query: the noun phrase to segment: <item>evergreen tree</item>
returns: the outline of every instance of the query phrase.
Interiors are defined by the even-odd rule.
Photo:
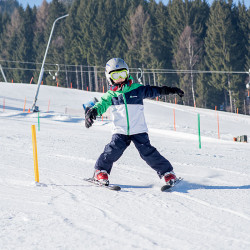
[[[158,4],[153,0],[151,0],[145,7],[148,17],[146,21],[142,30],[142,35],[141,44],[139,49],[140,55],[140,61],[141,65],[145,68],[153,69],[151,70],[142,78],[144,83],[147,84],[163,85],[167,84],[170,85],[170,77],[166,74],[157,74],[154,69],[159,68],[160,69],[165,68],[169,68],[171,64],[171,60],[169,60],[169,54],[171,50],[169,44],[168,34],[167,27],[167,9],[162,3]]]
[[[19,76],[18,77],[19,73],[17,70],[12,70],[13,68],[17,68],[20,66],[14,62],[19,60],[18,50],[20,41],[19,38],[20,38],[20,34],[22,19],[20,15],[20,12],[24,12],[23,11],[22,7],[18,7],[20,8],[15,10],[11,16],[11,21],[7,24],[6,29],[5,35],[3,38],[4,50],[2,51],[2,55],[5,59],[9,61],[8,65],[7,65],[10,69],[5,72],[7,78],[10,82],[13,78],[16,82],[20,81]]]
[[[45,33],[47,28],[48,28],[48,22],[49,14],[48,16],[49,10],[49,6],[46,0],[43,0],[42,4],[41,5],[36,11],[36,16],[34,24],[34,38],[33,43],[34,51],[34,55],[36,63],[36,70],[34,73],[34,83],[37,83],[44,55],[46,47],[48,40],[48,38]],[[44,76],[43,81],[45,84],[46,80]]]
[[[97,14],[98,7],[98,3],[97,1],[89,0],[91,1],[82,0],[80,4],[78,11],[77,19],[79,24],[79,28],[80,28],[78,35],[79,35],[79,39],[78,44],[81,54],[89,65],[94,65],[93,62],[94,61],[91,50],[91,44],[95,42],[95,39],[92,34],[94,27],[94,21]]]
[[[6,32],[6,27],[7,25],[10,21],[9,15],[6,12],[3,14],[0,13],[0,61],[1,59],[0,64],[2,67],[6,67],[7,65],[7,63],[1,60],[4,60],[6,56],[6,55],[7,54],[2,52],[6,51],[6,42],[5,44],[4,39]],[[4,80],[2,76],[2,74],[0,74],[0,81],[2,81]]]
[[[197,75],[196,88],[196,92],[197,96],[196,97],[196,101],[197,107],[207,108],[208,106],[208,102],[209,98],[208,95],[209,91],[208,90],[210,87],[207,83],[209,79],[209,75],[205,73],[201,73]],[[202,56],[201,61],[199,64],[199,70],[204,71],[206,71],[207,68],[206,68],[204,60],[204,56],[203,58]]]
[[[35,61],[33,45],[34,33],[34,27],[35,17],[32,10],[28,4],[25,11],[21,8],[20,7],[19,11],[21,18],[19,37],[18,40],[19,40],[18,47],[18,54],[17,58],[19,61],[26,62],[33,62]],[[23,70],[18,73],[18,77],[21,81],[26,83],[30,82],[31,78],[33,75],[33,71],[29,69],[34,68],[34,64],[26,63],[25,64],[21,64],[22,68],[24,68],[28,70]]]
[[[180,70],[185,70],[188,68],[179,68],[185,65],[179,65],[174,64],[174,60],[177,56],[180,37],[186,27],[189,26],[192,30],[193,36],[196,37],[197,43],[202,44],[202,42],[206,33],[206,23],[209,13],[209,7],[206,1],[199,0],[191,1],[185,0],[184,2],[181,0],[174,0],[169,2],[168,7],[168,31],[170,35],[171,45],[171,49],[172,49],[170,58],[173,65],[172,67],[176,67]],[[183,82],[186,80],[179,78],[184,76],[182,75],[177,76],[173,74],[172,76],[176,82]],[[203,47],[201,47],[200,53],[203,54]],[[197,69],[199,69],[199,65],[196,65]]]
[[[58,81],[62,87],[65,83],[64,78],[60,71],[58,76],[55,80],[50,76],[49,71],[53,75],[59,68],[54,64],[59,64],[64,62],[64,40],[63,31],[65,28],[65,19],[58,21],[55,26],[50,44],[47,55],[45,65],[45,71],[43,77],[43,81],[47,84],[52,85],[56,85]],[[66,10],[64,5],[57,0],[53,0],[48,6],[48,14],[46,26],[44,30],[44,40],[43,49],[41,53],[42,61],[44,56],[44,55],[52,28],[54,22],[57,18],[62,16],[66,14]],[[55,65],[48,65],[53,64]]]
[[[249,8],[247,9],[244,3],[242,3],[238,2],[238,21],[237,26],[238,24],[238,28],[237,32],[240,44],[244,60],[244,69],[248,71],[250,67],[250,42],[249,44],[250,38],[250,10]],[[245,58],[244,56],[245,54]]]
[[[80,30],[80,24],[82,20],[78,17],[82,15],[78,13],[79,5],[85,1],[75,0],[70,9],[69,14],[69,15],[66,20],[65,35],[65,63],[70,64],[82,64],[86,63],[86,59],[84,62],[84,56],[82,52],[81,51],[81,47],[80,42],[82,38],[83,40],[83,35],[81,31]]]
[[[42,4],[41,5],[37,10],[36,14],[36,18],[34,26],[34,45],[36,56],[36,61],[40,63],[42,62],[43,58],[43,57],[47,43],[46,44],[47,40],[45,40],[49,37],[45,37],[46,28],[47,30],[48,28],[48,22],[49,14],[48,16],[49,10],[49,5],[46,0],[43,0]]]
[[[196,106],[195,97],[196,96],[195,91],[195,76],[193,72],[193,70],[197,68],[197,65],[200,60],[201,55],[201,51],[202,45],[197,42],[197,38],[193,35],[192,30],[190,26],[187,26],[184,30],[180,37],[180,39],[179,43],[178,50],[175,56],[175,60],[177,67],[177,68],[189,70],[189,72],[185,73],[181,73],[179,74],[183,77],[180,77],[180,85],[183,90],[184,90],[185,94],[185,95],[184,99],[186,104],[191,105],[192,102],[194,106]]]
[[[50,47],[49,52],[48,50],[47,62],[56,63],[65,61],[64,60],[63,48],[64,40],[63,32],[64,30],[66,25],[65,23],[65,19],[63,19],[58,21],[55,25]],[[47,27],[45,31],[47,37],[49,38],[54,21],[59,17],[60,17],[66,14],[66,10],[63,4],[61,3],[57,0],[53,0],[49,6],[49,10],[48,23]]]
[[[189,22],[189,26],[191,27],[193,35],[198,39],[198,42],[201,42],[205,37],[207,28],[206,23],[209,17],[209,13],[210,11],[209,6],[205,0],[195,0],[191,2],[190,3],[190,9]]]
[[[244,2],[241,4],[239,1],[238,6],[232,4],[232,22],[235,29],[235,35],[236,45],[235,49],[233,53],[235,57],[234,62],[234,70],[240,71],[244,71],[246,68],[248,57],[247,58],[248,53],[249,43],[249,27],[250,17],[249,19],[250,9],[248,13]],[[246,81],[248,81],[248,74],[240,74],[238,75],[233,75],[232,80],[234,84],[234,89],[233,96],[235,105],[234,109],[235,113],[237,107],[241,113],[245,113],[245,106],[244,102],[246,93]],[[248,72],[249,66],[247,70]]]
[[[237,47],[236,40],[236,31],[234,26],[232,22],[232,6],[221,0],[222,1],[214,1],[214,2],[211,8],[210,15],[207,25],[208,27],[207,31],[207,35],[205,39],[205,43],[206,55],[205,60],[207,68],[212,71],[231,71],[236,69],[237,59],[239,55],[236,49]],[[233,99],[238,98],[232,94],[237,95],[237,85],[239,80],[237,77],[227,74],[212,74],[208,82],[211,87],[211,91],[211,95],[209,95],[209,105],[214,107],[215,105],[218,106],[223,102],[223,98],[226,106],[227,106],[228,102],[228,93],[230,103],[231,111],[233,111]],[[214,87],[216,91],[212,90]]]
[[[169,17],[168,24],[168,30],[170,35],[172,46],[172,53],[175,54],[177,50],[180,35],[181,35],[187,25],[190,25],[189,20],[190,11],[189,10],[190,5],[188,1],[189,0],[185,0],[185,3],[181,0],[171,0],[173,1],[169,1],[168,8]]]
[[[19,7],[19,5],[18,1],[14,0],[6,0],[4,1],[0,1],[0,13],[9,13],[7,14],[12,15],[12,13],[13,13],[15,9]]]
[[[5,39],[4,38],[6,34],[7,30],[7,25],[9,25],[10,21],[10,17],[6,12],[3,14],[0,13],[0,51],[2,52],[1,55],[1,59],[5,59],[4,58],[6,54],[4,54],[5,48],[6,48],[6,44],[4,43]]]
[[[152,20],[150,24],[151,34],[152,32],[151,38],[151,42],[150,46],[152,51],[151,59],[151,63],[146,67],[157,68],[173,69],[172,65],[172,61],[171,42],[169,33],[168,28],[168,14],[167,7],[162,4],[163,3],[156,4],[155,1],[151,1],[148,6],[150,15],[150,20]],[[173,74],[163,74],[157,76],[157,82],[161,85],[176,85],[177,82],[173,83]]]
[[[83,38],[83,33],[80,29],[80,25],[82,21],[82,17],[80,11],[79,13],[80,7],[80,5],[86,2],[86,1],[75,0],[71,6],[70,10],[69,11],[69,15],[65,21],[66,22],[66,26],[64,30],[65,44],[64,42],[65,47],[64,54],[65,58],[65,62],[66,64],[75,65],[86,65],[86,57],[82,51],[81,44],[81,42]],[[75,82],[76,75],[71,71],[75,71],[75,67],[71,66],[67,67],[66,66],[64,67],[65,73],[65,80],[67,87],[71,83],[72,83],[74,88],[76,88],[76,80]]]
[[[148,22],[150,17],[148,13],[145,12],[144,8],[140,3],[136,9],[135,9],[134,13],[130,13],[129,16],[129,22],[127,22],[127,26],[123,36],[125,40],[128,50],[127,54],[125,55],[125,59],[129,64],[130,65],[134,65],[134,67],[141,67],[142,63],[141,52],[143,33],[147,23]]]

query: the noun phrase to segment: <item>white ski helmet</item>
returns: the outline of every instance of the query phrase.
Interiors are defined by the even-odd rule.
[[[106,78],[110,85],[113,85],[114,83],[112,79],[111,78],[111,74],[114,70],[115,71],[123,69],[126,69],[128,77],[129,77],[129,70],[128,66],[124,60],[120,58],[112,58],[106,63],[105,72]]]

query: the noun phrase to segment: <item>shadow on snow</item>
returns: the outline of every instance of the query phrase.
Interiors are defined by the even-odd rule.
[[[236,186],[219,186],[207,185],[192,183],[188,182],[184,180],[182,182],[177,185],[174,189],[174,191],[185,193],[187,193],[191,190],[199,190],[203,189],[206,190],[229,190],[246,189],[250,189],[250,185]]]

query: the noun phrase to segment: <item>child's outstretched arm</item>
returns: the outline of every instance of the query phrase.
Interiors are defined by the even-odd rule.
[[[176,87],[171,87],[165,86],[161,87],[145,85],[143,89],[144,98],[154,98],[161,95],[177,94],[181,97],[185,96],[184,95],[184,92],[180,89]]]
[[[112,97],[109,92],[107,92],[102,96],[100,101],[95,104],[91,109],[89,109],[85,116],[85,126],[88,128],[92,126],[94,122],[94,121],[98,115],[103,115],[101,114],[105,113],[109,106],[111,106],[112,102]]]

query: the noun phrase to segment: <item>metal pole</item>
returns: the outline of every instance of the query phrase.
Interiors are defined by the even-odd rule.
[[[78,74],[78,65],[76,65],[76,77],[77,89],[79,89],[79,85]]]
[[[80,66],[81,72],[81,79],[82,89],[83,91],[83,70],[82,65]]]
[[[155,72],[153,72],[154,84],[155,87],[156,85],[156,81]]]
[[[38,80],[38,84],[36,93],[32,108],[33,112],[38,112],[39,110],[40,109],[36,106],[37,96],[38,98],[39,89],[41,84],[44,71],[44,66],[48,50],[52,36],[54,30],[55,24],[57,21],[70,15],[68,14],[63,16],[62,16],[56,19],[53,24],[50,35],[49,39],[45,53],[42,64]]]
[[[92,86],[91,79],[91,75],[90,66],[88,66],[88,70],[89,84],[89,90],[92,91]]]
[[[0,69],[5,82],[7,83],[7,80],[1,65],[0,64]]]
[[[69,83],[68,79],[67,68],[65,64],[65,68],[66,80],[67,88],[69,88]]]

